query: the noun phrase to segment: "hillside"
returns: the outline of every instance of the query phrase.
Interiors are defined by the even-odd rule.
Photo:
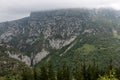
[[[21,59],[23,56],[19,53],[21,52],[19,52],[12,47],[8,45],[2,44],[0,44],[0,76],[5,76],[9,74],[10,75],[15,75],[20,74],[25,67],[29,67],[24,64],[26,63],[22,63],[20,60],[20,58],[19,59],[15,57],[18,55],[19,55],[19,58],[21,55]]]
[[[72,67],[79,61],[82,62],[84,61],[89,64],[95,59],[97,61],[98,65],[105,66],[106,66],[110,59],[114,60],[113,61],[113,64],[115,64],[115,67],[118,67],[120,55],[120,25],[120,11],[118,11],[111,9],[63,9],[59,10],[45,11],[36,12],[32,12],[29,17],[13,21],[8,22],[0,23],[0,43],[2,44],[6,44],[10,46],[16,50],[14,55],[13,53],[12,55],[8,53],[10,58],[18,60],[26,63],[27,65],[31,66],[35,65],[40,66],[40,64],[45,63],[51,61],[54,65],[54,67],[57,67],[64,63],[66,63]],[[4,56],[3,53],[1,53],[1,56]],[[15,54],[18,53],[19,51],[19,54]],[[22,56],[22,58],[19,57]]]

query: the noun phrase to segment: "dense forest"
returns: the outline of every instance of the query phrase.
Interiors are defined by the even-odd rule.
[[[120,68],[113,68],[112,62],[113,64],[112,60],[109,61],[109,65],[108,63],[105,69],[101,68],[98,66],[96,61],[94,60],[93,59],[93,64],[91,65],[86,65],[86,63],[85,62],[81,63],[77,62],[74,69],[71,69],[68,64],[67,66],[66,63],[63,63],[62,67],[61,67],[57,69],[54,68],[51,64],[51,62],[50,62],[46,64],[40,65],[42,66],[38,68],[34,67],[29,68],[27,67],[22,69],[21,73],[19,74],[12,74],[14,73],[8,74],[3,74],[5,75],[0,74],[0,80],[119,80],[120,78]]]

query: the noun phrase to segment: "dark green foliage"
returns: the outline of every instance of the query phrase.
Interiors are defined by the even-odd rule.
[[[64,64],[62,70],[62,77],[63,79],[61,80],[71,80],[71,78],[72,78],[70,74],[70,70],[68,66]]]
[[[57,80],[62,80],[63,78],[62,70],[59,68],[57,71]]]
[[[40,80],[40,70],[36,68],[33,68],[33,74],[34,80]]]
[[[24,70],[23,68],[22,76],[22,80],[34,80],[34,76],[31,70],[32,69],[26,68]]]
[[[41,80],[49,80],[48,75],[48,71],[45,65],[42,65],[40,68],[41,72],[40,77]]]
[[[54,70],[52,64],[48,64],[48,76],[49,80],[56,80],[56,75]]]
[[[113,80],[111,79],[115,80],[113,79],[117,80],[120,79],[120,69],[109,69],[110,66],[113,67],[112,63],[111,65],[111,61],[110,59],[110,63],[106,64],[108,65],[108,69],[107,67],[108,70],[100,69],[99,65],[98,67],[96,62],[94,59],[93,64],[94,65],[91,65],[87,66],[85,62],[82,63],[78,62],[77,65],[73,65],[76,67],[75,70],[73,70],[65,63],[61,64],[62,66],[62,67],[57,69],[57,70],[54,69],[51,64],[42,65],[40,68],[40,70],[36,68],[24,68],[22,74],[20,75],[8,75],[1,77],[0,76],[0,80],[2,79],[3,80],[74,80],[72,79],[77,80],[101,80],[105,78],[105,80],[110,80],[108,79]]]
[[[77,64],[75,71],[75,75],[74,75],[76,80],[83,80],[84,79],[83,76],[83,71],[81,67],[81,64]]]

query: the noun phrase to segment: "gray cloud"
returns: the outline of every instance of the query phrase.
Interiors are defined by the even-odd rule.
[[[107,7],[111,7],[115,9],[120,10],[120,0],[0,0],[0,22],[11,20],[17,19],[27,16],[29,16],[30,12],[35,11],[46,10],[53,9],[68,8],[80,8],[84,7],[89,8],[94,8]]]

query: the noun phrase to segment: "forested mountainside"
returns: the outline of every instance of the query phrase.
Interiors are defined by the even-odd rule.
[[[29,66],[34,66],[38,67],[42,64],[48,63],[50,61],[55,68],[56,68],[60,67],[64,62],[72,68],[76,67],[74,66],[78,61],[81,62],[85,61],[87,65],[88,64],[91,64],[93,60],[96,60],[99,66],[104,67],[106,67],[109,62],[110,58],[111,60],[112,58],[115,69],[119,67],[120,59],[119,61],[120,55],[120,11],[118,11],[111,9],[62,9],[60,10],[43,11],[37,12],[32,12],[29,17],[26,17],[22,19],[11,21],[0,23],[0,54],[1,60],[5,60],[3,58],[12,60],[9,62],[14,62],[14,61],[18,63],[21,62],[21,64],[26,64]]]

